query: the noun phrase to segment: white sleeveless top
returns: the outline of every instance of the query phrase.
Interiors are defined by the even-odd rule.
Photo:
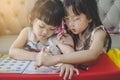
[[[90,41],[89,44],[87,44],[90,47],[91,44],[92,44],[93,39],[95,32],[99,29],[101,29],[106,32],[106,30],[105,30],[104,26],[102,25],[98,27],[95,28],[88,37],[90,36]],[[104,49],[103,50],[104,53],[106,53],[107,50],[107,47],[108,47],[108,40],[106,39],[106,41],[104,42]],[[81,46],[79,47],[78,46],[76,48],[77,51],[84,50],[84,43],[81,44]],[[91,35],[91,36],[90,35]]]
[[[54,54],[61,54],[61,53],[57,46],[56,47],[57,43],[57,39],[56,36],[53,36],[49,38],[47,44],[46,45],[42,43],[39,41],[40,42],[35,42],[34,40],[35,36],[33,30],[32,32],[32,28],[28,33],[28,40],[26,44],[24,49],[30,51],[32,51],[39,52],[43,47],[48,48],[49,48],[50,51]]]

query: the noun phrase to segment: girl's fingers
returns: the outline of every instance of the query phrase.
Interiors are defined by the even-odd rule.
[[[79,75],[79,71],[76,67],[75,69],[74,66],[68,65],[64,65],[60,67],[60,76],[64,76],[63,77],[64,80],[70,79],[71,80],[74,73],[74,70],[78,76]]]
[[[74,71],[75,71],[78,76],[79,74],[79,70],[75,68],[74,67]]]
[[[66,35],[67,32],[64,28],[63,33],[65,33]]]
[[[46,48],[42,48],[39,53],[42,54],[44,53],[45,49]]]
[[[69,70],[67,67],[64,75],[64,80],[66,80],[68,76],[70,71]]]
[[[47,54],[44,54],[45,48],[42,48],[40,52],[40,54],[39,52],[36,56],[35,65],[35,69],[39,68],[41,65],[42,67],[42,63],[40,59],[38,58],[42,58],[43,55],[45,55]]]
[[[73,75],[74,70],[71,68],[70,67],[69,79],[71,79]]]
[[[35,70],[37,70],[40,66],[39,67],[36,63],[35,65]]]
[[[60,32],[57,36],[63,35],[62,34],[62,32]]]
[[[36,71],[40,66],[41,68],[42,64],[38,65],[39,64],[35,63],[35,67]]]
[[[79,70],[75,68],[73,69],[74,68],[70,68],[69,80],[70,79],[71,79],[73,75],[74,71],[75,71],[78,76],[79,74]]]
[[[65,67],[61,67],[59,76],[61,77],[64,73],[65,69]]]
[[[65,33],[67,32],[62,32],[64,31],[60,32],[57,36],[58,40],[59,40],[64,37],[66,36],[64,34],[68,35]]]
[[[41,49],[41,52],[44,52],[45,51],[45,47]]]
[[[56,39],[61,40],[63,36],[61,35],[60,35],[56,37],[58,38]]]

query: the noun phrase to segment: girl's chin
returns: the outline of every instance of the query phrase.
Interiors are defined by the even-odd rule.
[[[41,39],[44,39],[45,40],[49,38],[45,37],[41,37]]]
[[[44,40],[49,39],[47,37],[43,36],[39,36],[39,39],[43,39]]]
[[[78,34],[78,32],[74,31],[71,32],[74,34]]]

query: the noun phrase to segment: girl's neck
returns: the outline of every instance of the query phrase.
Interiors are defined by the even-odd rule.
[[[79,39],[77,40],[82,41],[83,37],[83,35],[81,34],[79,34]]]
[[[83,39],[82,38],[82,34],[80,32],[79,37],[78,41],[79,40]]]
[[[78,42],[77,46],[80,46],[82,42],[82,38],[83,40],[82,35],[83,34],[79,34]]]

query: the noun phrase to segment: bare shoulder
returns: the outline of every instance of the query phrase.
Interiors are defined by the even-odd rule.
[[[21,38],[23,40],[27,40],[28,38],[28,32],[32,29],[29,27],[25,27],[20,33],[18,37],[19,41]]]
[[[22,30],[21,30],[20,34],[23,33],[28,33],[29,29],[30,30],[32,29],[30,27],[26,27]]]
[[[94,34],[92,43],[90,47],[90,49],[92,49],[97,53],[95,54],[99,54],[102,53],[104,46],[105,42],[104,44],[106,37],[106,32],[104,30],[100,29],[98,29]]]
[[[22,30],[21,31],[17,38],[13,43],[12,47],[18,47],[16,48],[20,47],[19,48],[23,47],[28,39],[28,31],[32,28],[26,27]]]
[[[97,39],[95,38],[102,40],[104,40],[106,36],[107,35],[105,31],[101,29],[98,29],[95,33],[93,38]]]

